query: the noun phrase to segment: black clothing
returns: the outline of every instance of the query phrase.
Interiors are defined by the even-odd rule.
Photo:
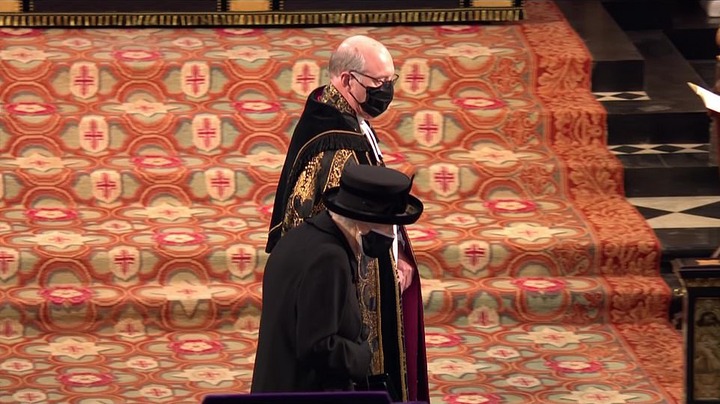
[[[361,382],[369,375],[371,352],[363,328],[355,282],[358,263],[345,237],[325,211],[290,231],[279,241],[268,260],[263,279],[263,301],[257,352],[251,391],[258,392],[350,390],[353,381]]]
[[[315,89],[308,97],[305,108],[293,134],[277,188],[266,250],[272,257],[276,244],[304,221],[325,211],[321,196],[327,188],[337,186],[340,182],[341,172],[346,164],[384,165],[377,157],[370,142],[361,130],[356,116],[351,111],[332,85]],[[372,350],[371,368],[373,374],[386,374],[400,396],[395,401],[429,401],[426,354],[425,347],[423,309],[419,274],[416,261],[405,228],[400,226],[399,237],[406,257],[416,269],[411,284],[405,292],[401,292],[395,273],[395,263],[390,251],[383,257],[363,266],[365,276],[358,280],[359,289],[376,291],[376,293],[364,294],[360,302],[360,310],[369,329],[369,341],[380,348]],[[287,264],[291,270],[296,263],[290,259]]]
[[[299,175],[309,161],[319,153],[344,149],[349,149],[357,152],[361,164],[368,164],[377,165],[377,161],[369,161],[363,154],[372,154],[372,149],[365,137],[361,132],[357,119],[354,115],[340,112],[332,106],[318,101],[324,86],[312,92],[307,99],[305,108],[293,133],[279,181],[275,197],[268,239],[266,246],[266,252],[270,253],[282,234],[290,228],[283,228],[288,200]],[[326,178],[329,174],[326,170],[323,174]],[[319,189],[317,195],[321,194],[324,189]],[[318,185],[325,183],[319,180]],[[333,158],[330,153],[328,157]]]

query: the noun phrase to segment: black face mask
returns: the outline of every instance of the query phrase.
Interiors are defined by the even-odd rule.
[[[393,99],[394,93],[394,84],[390,81],[383,82],[383,84],[378,87],[368,87],[362,84],[354,75],[353,77],[366,91],[366,97],[364,102],[360,103],[354,95],[350,92],[351,95],[359,105],[363,111],[373,118],[378,116],[385,112]]]
[[[379,258],[388,253],[394,242],[394,238],[374,231],[371,231],[366,234],[361,235],[363,253],[367,256],[373,258]]]

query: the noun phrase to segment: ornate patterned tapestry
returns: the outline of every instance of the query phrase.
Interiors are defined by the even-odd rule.
[[[134,1],[117,0],[95,1],[65,0],[0,0],[0,26],[62,26],[85,27],[132,26],[316,26],[373,24],[458,23],[500,21],[515,21],[523,18],[523,0],[354,0],[338,2],[331,2],[320,0],[164,0]]]
[[[390,47],[399,76],[393,105],[374,122],[387,164],[415,176],[413,192],[426,204],[422,218],[408,229],[421,268],[432,404],[503,403],[662,404],[682,401],[682,338],[667,320],[671,292],[659,274],[659,246],[652,230],[623,196],[622,164],[606,149],[606,112],[590,91],[591,55],[551,1],[528,1],[528,19],[516,23],[288,28],[219,27],[215,28],[67,29],[0,28],[0,404],[68,403],[72,404],[199,403],[206,394],[249,391],[259,319],[265,246],[273,198],[290,135],[310,90],[328,81],[327,54],[350,34],[368,34]]]

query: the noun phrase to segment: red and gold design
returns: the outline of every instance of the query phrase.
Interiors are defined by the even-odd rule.
[[[204,394],[249,391],[260,311],[262,270],[267,259],[264,249],[273,197],[290,136],[310,90],[327,82],[327,54],[348,34],[365,33],[389,45],[400,76],[391,108],[374,122],[387,165],[414,175],[414,192],[426,203],[423,217],[408,229],[422,278],[432,401],[437,403],[614,402],[672,403],[682,401],[681,337],[666,320],[670,292],[659,275],[659,247],[651,229],[623,197],[621,164],[606,150],[606,113],[590,92],[591,56],[551,1],[527,1],[528,22],[492,25],[383,26],[265,29],[243,27],[215,29],[0,29],[0,342],[0,402],[201,402]]]

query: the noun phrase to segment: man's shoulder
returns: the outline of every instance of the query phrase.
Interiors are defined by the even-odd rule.
[[[320,87],[311,92],[306,101],[305,107],[296,126],[296,131],[307,131],[320,133],[331,130],[344,131],[354,131],[359,132],[359,125],[356,118],[352,115],[341,111],[332,105],[321,101],[319,96],[325,87]]]

